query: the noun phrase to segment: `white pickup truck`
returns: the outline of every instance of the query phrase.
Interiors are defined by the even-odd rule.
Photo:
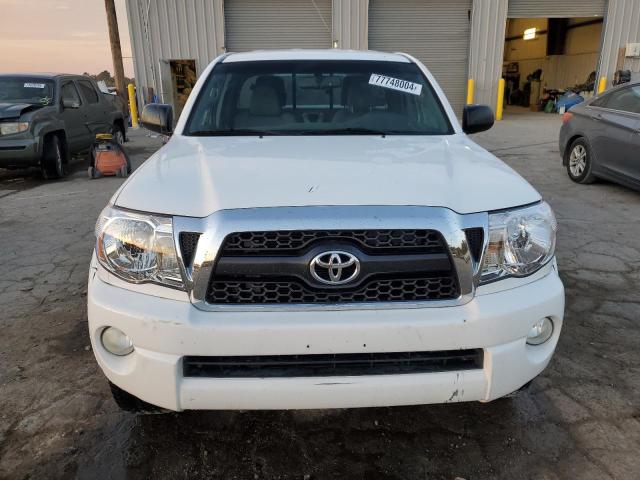
[[[491,128],[493,116],[487,106],[466,106],[460,125],[442,91],[424,65],[408,55],[370,52],[291,50],[221,55],[204,71],[173,130],[170,106],[149,104],[143,113],[143,125],[172,138],[123,184],[100,215],[96,227],[96,245],[89,276],[88,317],[92,348],[121,408],[132,410],[343,408],[493,400],[520,390],[546,367],[556,347],[563,320],[564,292],[554,257],[557,222],[550,207],[530,185],[513,170],[469,139],[467,134]]]

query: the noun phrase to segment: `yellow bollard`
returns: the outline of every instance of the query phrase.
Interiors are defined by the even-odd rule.
[[[467,102],[466,100],[467,105],[469,105],[473,104],[474,94],[474,80],[472,79],[468,79],[467,98]]]
[[[503,112],[504,93],[505,89],[505,80],[501,78],[498,84],[498,94],[496,112],[496,120],[502,120]]]
[[[136,101],[135,96],[135,86],[132,84],[128,84],[128,91],[130,111],[131,116],[132,128],[138,128],[138,114]]]
[[[600,77],[597,94],[598,93],[602,93],[606,88],[606,86],[607,78],[603,76],[604,77]]]

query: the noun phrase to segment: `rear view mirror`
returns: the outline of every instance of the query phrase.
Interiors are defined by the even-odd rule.
[[[494,123],[494,115],[490,107],[483,105],[468,105],[464,107],[462,127],[465,133],[470,134],[485,131],[491,128]]]
[[[171,135],[173,131],[173,110],[171,105],[165,104],[149,104],[144,107],[141,117],[140,123],[147,129],[162,135]]]
[[[76,100],[64,99],[62,103],[64,109],[77,109],[80,107],[80,103]]]

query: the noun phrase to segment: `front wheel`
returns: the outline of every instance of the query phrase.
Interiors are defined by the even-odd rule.
[[[125,143],[126,139],[123,129],[120,126],[116,125],[114,127],[114,139],[119,145],[123,145]]]
[[[592,159],[592,153],[591,148],[585,138],[578,138],[570,146],[567,164],[567,172],[571,180],[577,183],[584,184],[593,183],[597,178],[591,173],[593,164]]]
[[[122,389],[110,382],[109,383],[110,389],[114,400],[120,409],[134,413],[161,413],[166,410],[151,404],[147,403]]]
[[[64,150],[61,142],[58,136],[52,135],[45,139],[42,166],[42,172],[45,179],[52,179],[64,176]]]

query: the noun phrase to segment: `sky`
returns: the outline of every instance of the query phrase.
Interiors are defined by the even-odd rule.
[[[81,74],[85,72],[96,74],[104,70],[113,71],[104,0],[0,0],[0,73],[19,72],[60,72]],[[126,76],[133,77],[133,67],[125,4],[125,0],[115,0],[118,19],[122,52],[124,65]]]

